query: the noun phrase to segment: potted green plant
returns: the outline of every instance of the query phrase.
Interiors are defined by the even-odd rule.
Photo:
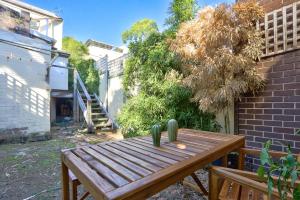
[[[168,136],[169,142],[172,142],[177,140],[178,130],[178,122],[174,119],[170,119],[168,122],[167,126]]]
[[[161,133],[160,129],[160,125],[156,124],[157,125],[153,125],[151,129],[151,133],[153,142],[153,145],[159,147],[160,145]]]

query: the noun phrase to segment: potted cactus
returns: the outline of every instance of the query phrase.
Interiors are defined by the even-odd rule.
[[[175,141],[177,140],[178,128],[178,124],[176,120],[174,119],[172,119],[168,121],[167,129],[168,133],[168,136],[169,142]]]
[[[160,129],[160,125],[159,125],[155,124],[157,125],[152,126],[151,131],[151,133],[153,141],[153,145],[159,147],[160,145],[161,134]]]

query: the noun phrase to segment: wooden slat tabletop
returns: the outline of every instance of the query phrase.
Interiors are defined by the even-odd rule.
[[[244,137],[236,135],[229,135],[186,129],[180,129],[178,135],[178,140],[169,144],[166,132],[162,134],[161,147],[156,147],[152,145],[152,138],[149,136],[135,138],[112,142],[108,142],[72,149],[66,150],[62,152],[62,161],[65,166],[70,169],[89,192],[97,199],[144,199],[181,180],[195,171],[203,167],[213,161],[220,158],[230,152],[238,149],[244,146]]]

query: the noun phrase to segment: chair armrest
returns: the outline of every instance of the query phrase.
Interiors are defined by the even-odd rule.
[[[233,169],[227,170],[229,168],[217,167],[214,166],[210,168],[210,172],[213,176],[217,176],[217,177],[229,180],[238,184],[244,187],[247,187],[263,193],[267,195],[268,195],[268,187],[266,183],[260,182],[256,180],[251,179],[251,178],[247,177],[241,175],[242,170],[237,170]],[[280,196],[277,189],[274,188],[272,193],[273,197],[279,198],[280,200]],[[250,172],[246,172],[252,175],[251,176],[253,179],[253,177],[257,176],[258,179],[258,176],[254,173]]]
[[[259,149],[242,148],[241,148],[240,150],[243,154],[250,155],[259,156],[261,152],[261,150]],[[269,153],[272,157],[279,158],[287,155],[287,153],[286,152],[274,151],[269,151]],[[296,157],[297,157],[300,155],[294,154],[292,154]]]

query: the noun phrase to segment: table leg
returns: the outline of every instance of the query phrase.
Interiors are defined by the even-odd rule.
[[[204,186],[202,185],[201,181],[200,181],[195,173],[192,173],[191,176],[196,183],[199,187],[203,193],[204,195],[208,195],[208,193]]]
[[[68,200],[70,199],[69,186],[69,178],[68,169],[66,165],[62,162],[62,199],[64,200]]]
[[[228,163],[228,155],[227,154],[223,157],[222,158],[222,165],[223,167],[227,167]]]
[[[245,155],[243,151],[241,150],[239,150],[238,165],[238,169],[243,170],[244,170]]]

